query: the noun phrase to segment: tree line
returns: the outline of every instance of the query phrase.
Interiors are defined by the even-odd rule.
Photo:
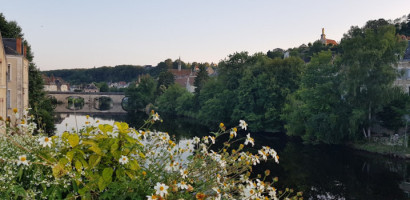
[[[251,131],[268,131],[275,132],[286,131],[288,135],[298,136],[309,142],[340,143],[372,137],[373,127],[382,126],[396,131],[404,125],[403,114],[407,112],[409,104],[409,96],[392,83],[400,74],[395,67],[406,49],[407,43],[397,35],[408,32],[410,20],[410,15],[401,20],[392,22],[382,19],[369,21],[362,27],[353,26],[343,37],[338,46],[327,46],[319,42],[298,48],[290,49],[291,53],[289,58],[284,58],[274,51],[251,55],[246,52],[236,52],[219,63],[217,69],[218,77],[208,77],[206,73],[199,73],[195,81],[196,91],[191,93],[172,82],[172,77],[164,85],[166,70],[159,72],[164,76],[144,77],[140,85],[127,91],[131,105],[130,110],[135,111],[143,108],[150,103],[161,112],[196,118],[207,125],[214,125],[222,122],[226,124],[237,124],[241,118],[249,122]]]

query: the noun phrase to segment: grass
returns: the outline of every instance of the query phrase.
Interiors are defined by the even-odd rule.
[[[388,145],[377,143],[371,142],[368,142],[364,143],[356,143],[352,144],[352,147],[356,149],[386,155],[396,156],[406,158],[410,158],[410,147],[407,148],[403,146],[398,146]]]

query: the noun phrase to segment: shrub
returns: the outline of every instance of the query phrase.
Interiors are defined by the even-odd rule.
[[[279,157],[273,149],[265,146],[255,154],[244,151],[245,145],[254,145],[254,139],[248,134],[243,143],[243,138],[237,138],[238,129],[248,129],[245,121],[241,120],[239,126],[229,129],[221,123],[218,131],[209,136],[201,138],[196,137],[178,142],[174,141],[168,133],[150,130],[151,125],[160,119],[158,114],[152,111],[150,116],[139,129],[130,128],[126,123],[116,121],[113,125],[103,124],[91,124],[87,121],[84,127],[77,131],[64,132],[59,136],[48,137],[40,130],[38,135],[32,135],[33,131],[37,128],[31,117],[24,113],[22,118],[12,123],[1,119],[0,154],[0,197],[6,199],[14,198],[89,199],[241,199],[270,199],[287,198],[291,196],[298,198],[302,193],[295,194],[289,190],[277,194],[276,190],[273,185],[277,179],[267,180],[270,175],[268,169],[263,176],[252,176],[251,171],[253,166],[264,160],[272,159],[278,162]],[[230,138],[223,143],[223,147],[217,150],[212,146],[223,134]]]

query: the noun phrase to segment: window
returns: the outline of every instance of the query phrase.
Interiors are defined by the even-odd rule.
[[[9,109],[11,108],[11,103],[10,90],[7,90],[7,98],[6,101],[8,110]]]
[[[11,64],[8,64],[7,69],[7,81],[10,81],[11,79]]]

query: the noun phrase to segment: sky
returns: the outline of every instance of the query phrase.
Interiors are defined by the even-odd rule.
[[[289,49],[318,40],[324,27],[327,38],[339,41],[351,26],[363,26],[367,21],[381,18],[394,19],[410,14],[410,0],[383,1],[379,0],[309,0],[290,0],[286,1],[270,0],[158,0],[154,1],[124,0],[119,1],[109,0],[51,0],[31,1],[27,0],[11,1],[0,0],[0,11],[8,21],[16,21],[22,27],[25,39],[31,44],[34,55],[34,61],[40,70],[87,68],[125,64],[138,65],[155,65],[168,58],[175,60],[179,57],[185,62],[212,62],[217,63],[235,52],[247,51],[252,54],[258,52],[265,52],[277,48]]]

